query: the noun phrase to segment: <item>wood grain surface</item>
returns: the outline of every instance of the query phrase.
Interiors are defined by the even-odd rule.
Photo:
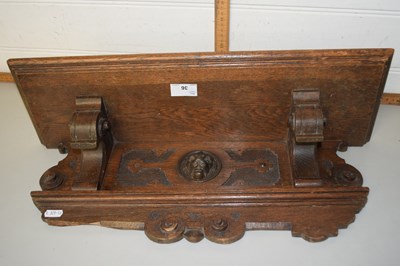
[[[291,91],[295,89],[316,88],[321,89],[321,99],[328,122],[325,131],[325,139],[340,139],[352,145],[362,145],[369,139],[377,109],[376,103],[380,99],[393,51],[382,49],[378,50],[337,50],[256,52],[220,54],[211,53],[81,57],[9,60],[9,64],[42,143],[54,148],[61,142],[68,143],[69,135],[68,123],[74,110],[75,97],[82,95],[102,96],[107,106],[115,138],[120,142],[149,141],[229,141],[286,140]],[[199,91],[199,97],[170,97],[170,83],[196,83]]]
[[[390,105],[400,105],[400,94],[396,93],[383,93],[381,101],[381,104]],[[0,72],[0,82],[14,82],[14,80],[11,74],[11,73],[4,72]]]
[[[143,230],[150,239],[159,243],[172,243],[184,238],[191,242],[197,242],[205,238],[220,244],[231,243],[241,238],[247,230],[291,230],[293,235],[315,243],[338,234],[338,229],[347,227],[366,203],[369,189],[362,186],[362,174],[337,155],[338,150],[344,151],[347,146],[363,146],[370,138],[393,54],[392,49],[364,49],[358,50],[283,51],[247,52],[221,54],[207,53],[17,59],[7,61],[39,137],[44,145],[68,153],[67,157],[45,172],[40,179],[42,191],[31,192],[32,199],[43,215],[43,220],[51,225],[95,224],[114,228]],[[197,84],[198,93],[197,97],[173,97],[170,92],[170,84]],[[62,216],[52,217],[45,216],[46,210],[63,210]]]

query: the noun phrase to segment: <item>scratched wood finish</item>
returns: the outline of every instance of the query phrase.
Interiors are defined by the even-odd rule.
[[[283,51],[264,52],[169,54],[28,59],[12,59],[8,63],[40,139],[49,148],[58,148],[69,153],[66,158],[44,173],[40,180],[43,191],[32,191],[32,200],[44,216],[45,210],[64,209],[61,217],[41,217],[50,225],[96,224],[113,228],[143,230],[150,239],[160,243],[172,243],[184,238],[191,242],[197,242],[205,238],[217,243],[231,243],[241,238],[246,230],[291,230],[292,234],[313,242],[337,235],[339,229],[347,227],[366,203],[369,188],[362,187],[362,174],[335,154],[349,146],[362,146],[370,138],[393,53],[392,49],[365,49],[359,50]],[[291,120],[296,112],[293,96],[295,91],[300,98],[312,94],[317,108],[319,125],[324,121],[323,131],[314,136],[312,131],[297,140],[316,143],[297,143],[296,132],[302,133],[302,127],[291,129]],[[106,125],[108,145],[98,146],[93,152],[95,160],[85,159],[92,151],[71,145],[71,127],[83,126],[90,133],[92,128]],[[76,97],[102,103],[107,111],[97,110],[107,121],[96,125],[98,118],[82,124],[70,122],[77,115]],[[170,83],[195,83],[198,87],[198,97],[170,97]],[[85,182],[84,169],[89,169],[98,163],[95,173],[100,181],[83,192],[76,182],[78,176]],[[207,175],[209,168],[218,172],[208,179],[195,179],[189,172],[196,170],[202,163],[201,174]],[[313,165],[312,177],[298,178],[298,164],[306,167]],[[315,118],[309,108],[304,111],[299,108],[312,128]],[[218,160],[207,159],[207,153],[216,156]],[[101,135],[92,143],[101,142]],[[184,177],[182,166],[189,174]],[[195,152],[199,157],[189,157]]]

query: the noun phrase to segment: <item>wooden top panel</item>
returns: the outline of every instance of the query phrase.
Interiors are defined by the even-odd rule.
[[[60,141],[69,142],[68,124],[75,110],[75,97],[80,96],[103,96],[115,139],[120,142],[178,142],[215,141],[286,141],[288,130],[288,121],[291,108],[291,92],[296,89],[319,88],[321,92],[321,101],[327,121],[324,134],[326,140],[345,140],[351,145],[362,145],[369,140],[393,53],[393,49],[363,49],[358,50],[277,51],[259,52],[237,52],[226,54],[204,53],[136,55],[18,59],[10,59],[8,63],[42,143],[50,148],[55,148]],[[198,88],[198,97],[170,97],[170,83],[195,83]]]

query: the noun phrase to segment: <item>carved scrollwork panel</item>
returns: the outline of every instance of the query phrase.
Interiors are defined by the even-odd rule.
[[[171,184],[169,180],[161,166],[161,164],[167,160],[175,151],[171,149],[159,154],[158,156],[154,150],[132,150],[122,155],[121,163],[118,172],[117,177],[117,181],[119,185],[124,186],[145,186],[151,184],[160,184],[166,186],[170,186]]]
[[[234,160],[237,166],[237,170],[233,171],[230,175],[228,179],[224,182],[223,186],[235,186],[239,185],[256,186],[270,186],[275,184],[279,181],[280,177],[278,157],[274,152],[268,149],[247,149],[241,153],[230,150],[226,150],[227,153],[232,160]]]

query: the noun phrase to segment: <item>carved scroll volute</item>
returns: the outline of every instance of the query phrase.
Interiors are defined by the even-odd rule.
[[[294,111],[291,118],[291,127],[293,131],[296,142],[301,143],[307,143],[322,142],[324,138],[323,136],[324,118],[320,104],[320,90],[299,90],[297,91],[293,91],[292,95]]]
[[[102,105],[102,99],[99,97],[76,97],[76,110],[73,116],[69,125],[71,140],[70,146],[74,149],[85,149],[85,150],[98,148],[97,147],[102,135],[102,130],[98,128],[99,121],[100,119],[105,121],[105,113],[104,108]]]
[[[107,163],[112,144],[112,137],[105,107],[101,97],[76,97],[76,110],[72,117],[69,127],[71,137],[70,148],[80,150],[81,158],[80,167],[80,171],[75,175],[72,190],[96,190],[100,187]]]
[[[320,177],[316,155],[317,143],[324,141],[323,129],[325,121],[320,102],[320,91],[316,89],[307,89],[305,90],[296,90],[292,92],[292,112],[289,123],[292,134],[292,158],[295,182],[295,186],[318,186],[322,184],[322,181]]]

